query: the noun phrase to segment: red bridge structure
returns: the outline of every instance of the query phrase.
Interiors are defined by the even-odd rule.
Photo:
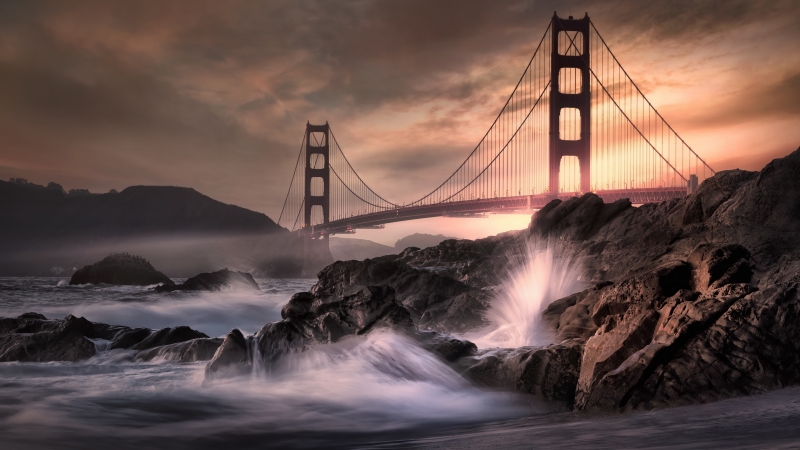
[[[329,235],[354,233],[359,228],[381,228],[388,223],[441,216],[477,217],[490,213],[531,213],[556,198],[565,199],[592,191],[608,203],[625,197],[635,204],[658,202],[692,194],[701,180],[716,173],[675,131],[647,99],[616,58],[587,15],[580,19],[562,19],[555,14],[514,89],[486,133],[457,169],[437,187],[419,199],[404,203],[395,203],[378,194],[365,183],[347,159],[329,124],[307,126],[289,189],[278,224],[305,237],[306,268],[315,246],[328,246]]]

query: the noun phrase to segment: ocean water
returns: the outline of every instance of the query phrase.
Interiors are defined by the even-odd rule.
[[[99,448],[160,448],[183,449],[226,448],[575,448],[660,447],[719,448],[797,448],[800,444],[800,388],[791,388],[762,395],[711,404],[621,416],[599,417],[554,412],[529,397],[477,388],[436,357],[424,351],[402,335],[379,331],[293,356],[276,368],[256,371],[249,377],[202,387],[204,363],[133,363],[127,350],[104,351],[89,360],[77,363],[0,363],[0,449]],[[53,319],[73,314],[104,323],[155,328],[186,324],[211,336],[222,336],[235,327],[252,334],[269,321],[279,320],[281,306],[296,292],[309,289],[310,280],[258,280],[261,293],[182,293],[156,294],[147,288],[106,286],[67,286],[64,278],[0,278],[0,317],[11,317],[33,310]]]

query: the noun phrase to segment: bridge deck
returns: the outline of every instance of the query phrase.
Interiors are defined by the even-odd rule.
[[[540,209],[555,198],[565,200],[581,194],[575,192],[570,193],[561,193],[556,196],[544,194],[478,199],[440,203],[428,205],[417,205],[350,217],[313,226],[313,234],[317,235],[342,233],[352,230],[403,221],[446,216],[466,216],[484,213],[526,213]],[[626,198],[634,204],[643,204],[685,197],[687,193],[686,188],[672,188],[650,188],[630,190],[612,190],[598,191],[595,193],[607,203]]]

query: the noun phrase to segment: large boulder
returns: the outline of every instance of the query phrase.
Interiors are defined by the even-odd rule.
[[[168,277],[155,269],[148,261],[141,257],[123,253],[121,254],[113,254],[94,264],[85,266],[74,273],[70,280],[70,285],[91,284],[134,285],[140,285],[144,286],[158,284],[171,286],[175,283]]]
[[[224,269],[215,272],[207,273],[202,273],[194,277],[188,279],[183,283],[179,285],[162,285],[155,288],[156,292],[169,292],[178,290],[185,291],[210,291],[233,290],[243,290],[256,291],[261,290],[251,274],[243,272]]]
[[[96,346],[90,339],[95,337],[93,324],[84,318],[71,315],[62,320],[46,320],[43,315],[29,313],[16,318],[0,318],[0,362],[17,361],[33,361],[37,362],[60,361],[78,361],[88,359],[96,354]]]
[[[266,324],[254,336],[246,338],[237,330],[231,331],[206,368],[207,381],[247,372],[256,357],[258,364],[273,364],[288,354],[302,352],[316,345],[334,343],[348,336],[363,335],[377,328],[392,328],[403,331],[410,331],[414,329],[411,317],[407,310],[395,301],[394,289],[387,286],[346,285],[331,291],[318,290],[313,293],[295,295],[282,310],[283,320]]]
[[[233,329],[224,339],[222,343],[217,349],[205,369],[205,375],[204,384],[214,380],[234,377],[250,372],[253,364],[252,356],[249,348],[253,338],[245,338],[239,329]]]
[[[489,297],[485,290],[478,289],[444,274],[425,268],[414,268],[400,257],[409,257],[408,253],[399,256],[395,255],[361,261],[337,262],[325,268],[318,274],[319,280],[311,289],[312,294],[323,296],[336,295],[344,288],[350,286],[370,286],[381,285],[391,287],[398,302],[407,309],[419,329],[445,333],[473,331],[485,327],[488,323],[482,315],[488,305]],[[448,245],[446,241],[439,245]]]
[[[514,390],[535,396],[558,407],[572,409],[575,399],[575,394],[581,365],[582,341],[568,341],[563,343],[538,348],[534,347],[521,347],[514,349],[495,349],[481,350],[458,361],[464,375],[482,386]]]

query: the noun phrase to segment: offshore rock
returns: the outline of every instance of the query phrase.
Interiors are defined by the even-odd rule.
[[[168,277],[155,269],[148,261],[141,257],[122,253],[124,254],[113,254],[94,264],[85,266],[74,273],[70,280],[70,285],[91,284],[134,285],[140,285],[145,286],[159,284],[170,286],[174,285],[173,281]]]
[[[201,338],[208,338],[208,336],[187,326],[179,326],[158,330],[153,332],[143,340],[132,346],[130,348],[134,350],[145,350]]]
[[[58,361],[78,361],[90,358],[95,355],[96,351],[94,343],[88,339],[95,337],[93,324],[86,319],[68,315],[64,320],[48,320],[39,315],[26,314],[17,318],[0,318],[0,362],[17,361],[33,361],[37,362]]]
[[[137,351],[135,357],[139,360],[148,360],[159,357],[169,360],[182,362],[206,360],[210,359],[220,342],[190,328],[185,326],[153,330],[96,323],[71,315],[62,320],[50,320],[38,313],[26,313],[16,318],[0,318],[0,362],[15,361],[34,361],[38,362],[61,361],[82,361],[98,354],[98,347],[95,342],[108,341],[110,345],[102,347],[110,350],[123,349]],[[195,341],[195,344],[180,345],[187,341]]]
[[[260,289],[251,274],[246,272],[234,271],[224,269],[210,273],[202,273],[194,277],[188,279],[183,283],[179,285],[167,285],[157,286],[154,291],[161,292],[170,292],[179,290],[184,291],[210,291],[233,290],[247,290],[256,291]]]
[[[249,345],[248,341],[238,329],[233,329],[224,339],[222,343],[217,349],[212,357],[210,362],[206,365],[204,383],[219,379],[229,378],[245,374],[250,372],[252,367],[252,358],[249,352]]]

